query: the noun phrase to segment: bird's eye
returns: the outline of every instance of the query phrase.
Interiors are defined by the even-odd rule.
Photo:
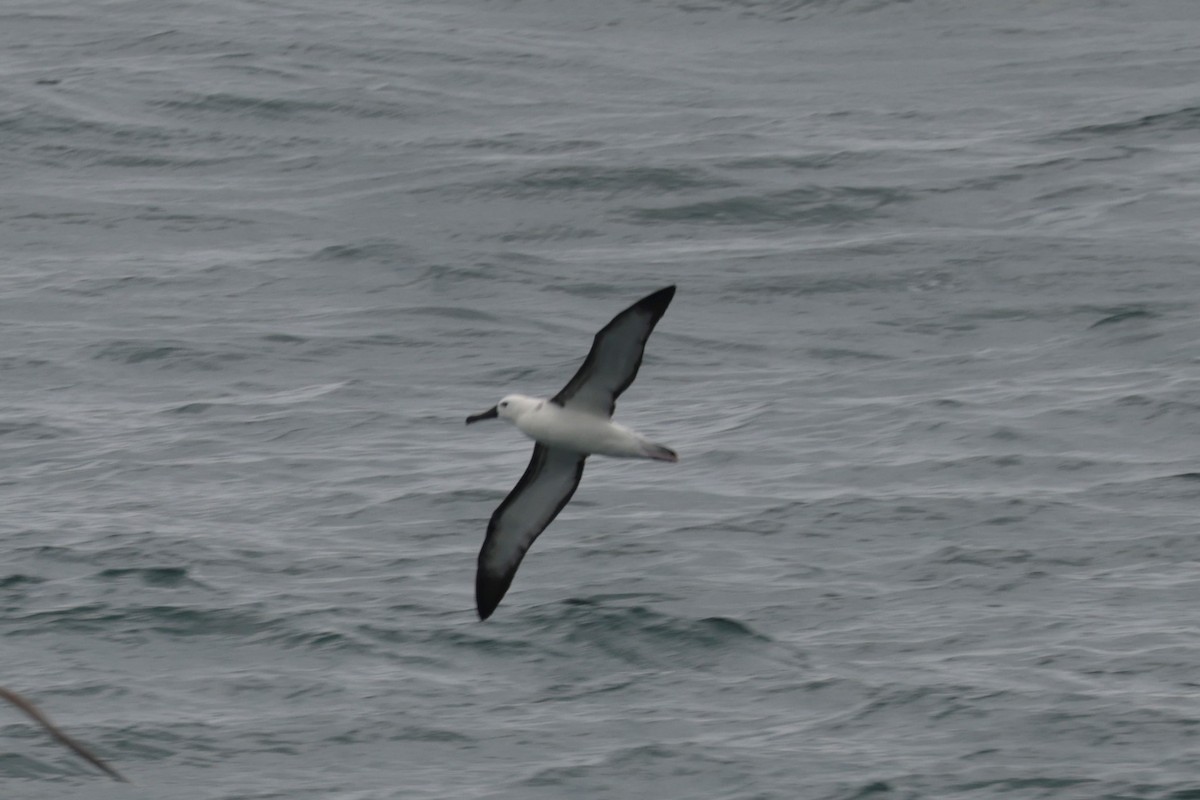
[[[505,401],[500,403],[500,407],[502,408],[506,408],[508,404],[507,401]]]

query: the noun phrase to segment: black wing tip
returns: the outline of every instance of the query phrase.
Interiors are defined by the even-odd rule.
[[[487,545],[486,540],[484,546],[480,553],[476,572],[475,589],[476,608],[480,621],[485,621],[495,612],[511,585],[516,572],[515,568],[506,573],[498,573],[485,565]]]
[[[664,310],[673,298],[676,292],[676,285],[672,284],[652,293],[639,301],[638,305],[644,305],[648,307],[660,308]]]
[[[479,621],[485,621],[492,615],[500,603],[507,590],[507,585],[498,585],[480,576],[476,584],[476,604]]]
[[[633,305],[630,310],[638,310],[649,313],[651,317],[651,329],[665,313],[676,292],[676,286],[672,284],[646,296]]]
[[[646,327],[642,341],[643,346],[659,321],[664,315],[676,291],[676,284],[671,284],[644,297],[623,313],[647,314],[649,318],[645,320]],[[615,400],[632,382],[636,376],[643,356],[639,353],[637,361],[629,378],[614,394],[613,398],[615,406]],[[613,409],[609,408],[610,417]]]

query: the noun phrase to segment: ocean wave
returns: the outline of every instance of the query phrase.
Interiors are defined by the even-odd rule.
[[[633,222],[647,224],[678,222],[702,225],[761,225],[771,223],[830,225],[861,223],[882,216],[888,207],[911,200],[911,193],[899,187],[809,187],[801,189],[702,201],[670,206],[630,208],[624,211],[623,216]]]

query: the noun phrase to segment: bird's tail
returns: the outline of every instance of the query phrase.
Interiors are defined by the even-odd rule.
[[[646,441],[642,442],[645,456],[651,459],[674,463],[678,462],[679,458],[675,451],[663,445],[657,443]]]

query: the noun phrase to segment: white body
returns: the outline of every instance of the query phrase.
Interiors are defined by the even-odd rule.
[[[677,460],[674,453],[661,445],[651,442],[636,432],[605,417],[567,409],[545,400],[519,395],[508,395],[497,405],[497,416],[510,420],[524,434],[544,445],[583,453],[628,458],[645,458],[670,461]]]

